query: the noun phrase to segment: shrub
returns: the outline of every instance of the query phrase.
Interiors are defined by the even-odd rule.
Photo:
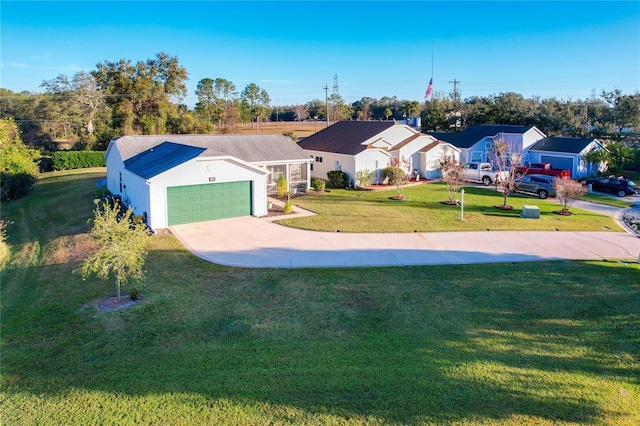
[[[2,220],[0,220],[0,270],[3,270],[10,258],[10,247],[6,241],[6,223]]]
[[[366,169],[362,170],[359,170],[356,174],[356,180],[359,186],[361,186],[365,187],[370,185],[374,178],[374,172]]]
[[[103,151],[59,151],[53,153],[51,158],[53,163],[53,169],[57,171],[96,167],[104,167],[106,164]]]
[[[312,179],[311,182],[311,187],[317,191],[324,191],[326,187],[326,182],[320,179]]]
[[[397,167],[387,167],[383,169],[383,177],[388,179],[390,185],[395,185],[401,183],[405,180],[405,172],[401,168]]]
[[[140,294],[138,288],[134,287],[133,286],[130,290],[129,295],[130,299],[134,301],[138,300],[140,298]]]
[[[458,194],[462,186],[464,173],[464,164],[452,157],[446,157],[440,160],[439,169],[442,175],[442,180],[447,186],[448,197],[451,204],[457,201]]]
[[[577,199],[583,196],[588,190],[580,183],[574,180],[567,178],[554,178],[554,185],[556,188],[556,195],[562,207],[561,211],[564,213],[569,213],[569,209]]]
[[[280,175],[277,180],[276,189],[277,187],[277,194],[278,198],[283,198],[288,190],[288,182],[285,176],[284,175]]]
[[[3,201],[10,201],[21,197],[29,193],[38,175],[38,166],[35,161],[39,158],[39,152],[35,150],[27,148],[21,140],[18,128],[13,119],[1,119],[0,124],[0,198]]]
[[[26,195],[31,191],[32,187],[36,180],[35,176],[28,173],[13,173],[0,172],[0,197],[2,201],[10,201],[18,199]]]
[[[291,200],[289,199],[286,200],[284,204],[283,209],[286,214],[289,214],[293,212],[293,205]]]
[[[334,170],[327,172],[328,180],[332,187],[337,188],[343,188],[345,185],[347,180],[347,176],[346,175],[343,171],[339,170]]]

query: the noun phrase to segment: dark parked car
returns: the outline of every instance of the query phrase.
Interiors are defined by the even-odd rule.
[[[518,182],[516,184],[515,192],[525,193],[527,194],[536,195],[541,199],[545,199],[549,196],[556,197],[556,191],[554,185],[554,177],[552,176],[535,174],[526,175]]]
[[[592,189],[595,191],[612,193],[622,197],[629,195],[633,195],[638,193],[638,186],[632,181],[623,177],[610,176],[596,179],[589,179],[585,181],[585,185],[592,185]]]

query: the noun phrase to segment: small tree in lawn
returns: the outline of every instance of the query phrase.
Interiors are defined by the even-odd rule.
[[[497,139],[492,145],[490,156],[491,161],[498,174],[496,181],[496,188],[503,194],[503,204],[497,207],[506,209],[511,207],[507,205],[508,196],[515,190],[516,186],[520,179],[516,177],[515,169],[519,166],[522,158],[522,150],[516,143],[508,142],[502,139]]]
[[[448,200],[445,204],[458,204],[458,194],[463,184],[464,164],[452,157],[446,157],[440,160],[439,169],[442,175],[442,181],[447,185]]]
[[[125,283],[130,279],[141,280],[144,276],[142,268],[145,262],[146,256],[147,231],[144,223],[131,223],[132,210],[127,210],[123,215],[118,204],[111,206],[106,203],[100,205],[97,201],[94,213],[94,223],[91,233],[97,242],[98,248],[97,252],[85,260],[82,266],[81,271],[84,279],[93,273],[102,279],[108,279],[111,274],[114,278],[116,295],[119,301],[121,285]]]
[[[403,192],[403,188],[409,180],[410,176],[410,171],[411,165],[409,161],[404,158],[392,157],[389,162],[389,167],[383,168],[383,176],[388,179],[390,185],[396,185],[396,199],[404,199]]]
[[[572,179],[566,178],[554,178],[554,185],[556,188],[556,195],[562,207],[560,214],[566,215],[570,214],[569,209],[575,202],[579,198],[586,194],[587,190],[582,184]]]

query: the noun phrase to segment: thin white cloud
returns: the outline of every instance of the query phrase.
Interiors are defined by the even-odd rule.
[[[17,68],[23,68],[23,69],[31,67],[28,64],[24,63],[10,62],[12,63],[8,63],[7,66]]]
[[[51,52],[45,52],[44,54],[37,56],[32,56],[31,59],[36,60],[45,60],[50,58],[51,56]]]

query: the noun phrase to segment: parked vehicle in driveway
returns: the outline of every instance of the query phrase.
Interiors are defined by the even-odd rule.
[[[591,185],[594,191],[605,192],[615,194],[621,197],[628,195],[634,195],[638,193],[638,188],[636,184],[629,179],[623,177],[610,176],[596,179],[588,179],[583,182],[587,185]]]
[[[567,169],[554,169],[550,163],[531,163],[527,166],[519,166],[515,168],[515,174],[516,178],[520,178],[524,175],[529,175],[533,174],[540,175],[546,175],[556,177],[562,177],[571,178],[571,171]]]
[[[523,193],[537,196],[541,199],[545,199],[550,196],[555,197],[556,195],[556,189],[554,183],[555,177],[546,175],[526,174],[521,180],[516,183],[515,192]]]
[[[506,177],[507,172],[495,171],[490,163],[464,163],[464,171],[463,178],[469,181],[480,182],[486,186],[493,184],[493,183],[501,181],[503,177]]]

